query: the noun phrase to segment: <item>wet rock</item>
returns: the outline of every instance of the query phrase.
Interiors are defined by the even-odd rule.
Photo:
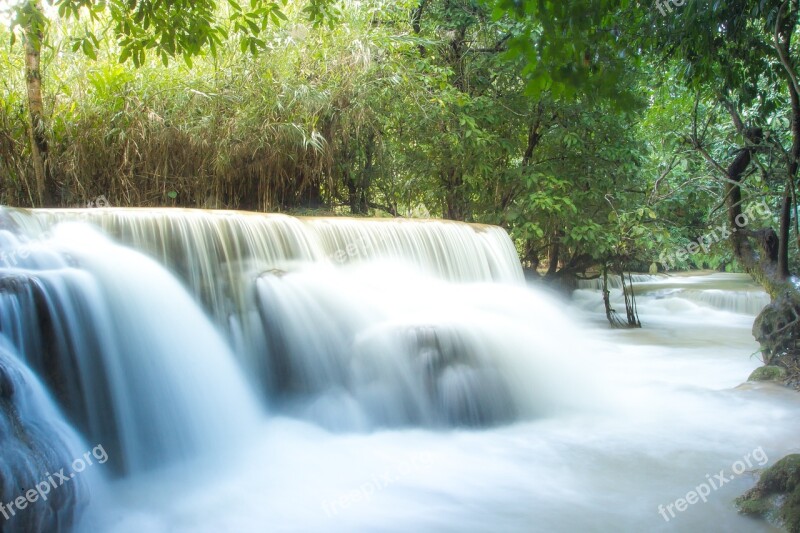
[[[766,365],[783,367],[786,371],[787,375],[783,381],[788,385],[800,390],[800,292],[792,288],[788,288],[767,305],[755,320],[752,331],[754,337],[760,344],[763,359]]]
[[[737,499],[736,504],[740,513],[763,518],[774,524],[784,528],[791,533],[800,532],[800,454],[793,454],[783,458],[771,467],[764,471],[755,487]]]
[[[53,475],[63,470],[68,473],[73,457],[80,457],[77,441],[45,394],[43,388],[11,352],[7,344],[0,339],[0,533],[54,533],[72,531],[87,501],[87,486],[79,477],[60,484]],[[51,478],[57,485],[51,486]]]
[[[505,378],[495,367],[485,348],[477,338],[456,328],[424,326],[410,327],[405,337],[410,343],[408,351],[413,354],[420,365],[430,400],[447,426],[484,427],[511,422],[519,414]]]
[[[787,376],[787,370],[783,367],[771,365],[767,365],[758,368],[752,372],[747,381],[771,381],[784,382]]]

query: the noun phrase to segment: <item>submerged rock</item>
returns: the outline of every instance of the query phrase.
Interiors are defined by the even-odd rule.
[[[740,513],[764,518],[773,523],[783,527],[791,533],[800,532],[800,454],[793,454],[785,457],[763,472],[759,481],[755,487],[737,499],[736,504]]]
[[[507,382],[501,372],[495,367],[486,347],[482,345],[479,338],[457,328],[437,326],[418,326],[409,328],[405,337],[408,344],[406,350],[416,362],[421,371],[431,403],[437,406],[437,412],[445,424],[451,426],[486,427],[513,421],[519,414]]]
[[[66,472],[68,477],[71,461],[80,454],[76,438],[46,395],[42,386],[19,361],[0,336],[0,451],[0,530],[4,533],[58,533],[72,530],[88,500],[87,486],[80,476],[70,477],[65,481],[57,474]]]

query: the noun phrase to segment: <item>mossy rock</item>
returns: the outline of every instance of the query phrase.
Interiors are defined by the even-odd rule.
[[[736,504],[740,513],[764,518],[783,527],[791,533],[800,533],[800,454],[793,454],[785,457],[764,472],[755,487],[737,499]]]
[[[800,292],[791,283],[788,288],[779,294],[762,311],[755,319],[752,330],[753,336],[761,346],[762,357],[766,363],[771,364],[777,363],[788,370],[790,381],[800,381],[800,319]]]
[[[747,381],[784,381],[787,376],[787,371],[783,367],[771,365],[767,365],[758,368],[753,371]]]

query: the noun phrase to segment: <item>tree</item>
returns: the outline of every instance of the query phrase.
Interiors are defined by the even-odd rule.
[[[789,275],[789,235],[797,169],[797,159],[800,154],[800,100],[798,96],[796,67],[790,53],[798,15],[797,1],[773,0],[753,5],[749,2],[735,0],[708,4],[693,1],[665,18],[654,15],[644,18],[645,29],[652,29],[640,42],[665,60],[680,60],[683,64],[682,81],[694,89],[697,96],[688,140],[720,182],[731,228],[736,228],[747,203],[758,199],[753,190],[743,191],[743,183],[750,175],[751,165],[766,173],[763,177],[773,192],[783,198],[779,207],[779,230],[749,228],[731,235],[731,244],[735,256],[744,269],[753,275],[774,296],[780,293]],[[725,112],[739,142],[728,162],[714,152],[713,142],[707,134],[714,131],[705,127],[697,110],[703,100]],[[776,130],[777,121],[765,121],[780,112],[783,105],[789,107],[789,132]],[[777,156],[784,166],[782,171],[764,166],[765,157]],[[786,139],[785,133],[789,133],[788,146],[784,146]]]
[[[25,66],[25,78],[27,87],[29,130],[32,163],[34,168],[35,180],[35,192],[31,192],[31,196],[35,196],[40,205],[48,205],[50,201],[50,191],[49,168],[47,159],[48,147],[42,95],[41,62],[41,52],[46,30],[46,21],[40,0],[24,2],[18,9],[14,23],[19,26],[24,42]]]
[[[800,7],[797,0],[767,0],[755,3],[742,0],[715,2],[690,2],[664,17],[644,6],[629,19],[640,29],[634,45],[652,55],[653,60],[675,66],[680,75],[677,79],[689,90],[693,101],[683,137],[684,144],[691,147],[717,185],[719,204],[725,207],[730,246],[737,263],[768,291],[773,301],[756,320],[753,333],[761,343],[765,362],[784,364],[792,374],[800,374],[800,353],[795,339],[800,338],[800,294],[791,277],[792,227],[799,240],[797,214],[798,163],[800,156],[800,97],[795,37]],[[771,216],[754,220],[751,215],[753,204],[766,202],[773,206]]]

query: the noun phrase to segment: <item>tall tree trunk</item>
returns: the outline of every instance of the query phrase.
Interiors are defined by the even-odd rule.
[[[50,187],[48,157],[48,149],[43,104],[40,59],[46,21],[43,13],[41,0],[29,1],[24,8],[25,12],[23,31],[25,48],[25,72],[29,113],[29,125],[32,159],[35,176],[35,196],[40,206],[46,206],[51,204],[52,198]]]
[[[561,231],[555,231],[552,236],[550,249],[548,259],[548,269],[546,275],[547,277],[551,277],[557,272],[560,257]]]
[[[778,275],[783,279],[787,279],[790,275],[788,263],[792,214],[794,203],[794,188],[800,162],[800,87],[798,87],[796,68],[790,54],[791,50],[791,40],[797,24],[798,0],[786,0],[779,10],[776,21],[774,40],[774,45],[782,66],[781,72],[786,83],[790,97],[792,145],[787,173],[787,181],[781,207],[779,237],[778,268]]]
[[[359,209],[364,214],[368,213],[370,201],[369,194],[369,189],[372,181],[374,170],[374,156],[376,145],[376,136],[374,132],[370,132],[365,144],[365,156],[364,165],[359,184],[360,191],[359,202]]]
[[[781,210],[780,223],[779,272],[784,279],[789,277],[788,252],[790,241],[791,218],[794,205],[793,189],[800,164],[800,96],[790,77],[787,74],[787,83],[790,95],[791,109],[791,121],[792,145],[786,185]],[[800,239],[800,235],[796,236]]]
[[[724,186],[724,194],[728,215],[728,223],[734,256],[745,271],[764,287],[773,298],[784,288],[785,276],[779,271],[780,263],[779,258],[780,240],[778,234],[771,228],[762,229],[757,231],[741,228],[738,222],[745,215],[742,206],[742,193],[740,184],[752,160],[753,152],[763,139],[763,131],[759,128],[746,128],[734,104],[730,102],[724,102],[739,133],[744,136],[746,143],[725,170],[727,179]],[[754,247],[750,239],[754,239],[759,247]]]
[[[454,168],[442,173],[441,180],[445,193],[444,217],[450,220],[463,221],[468,221],[468,215],[467,200],[464,194],[463,187],[463,177],[460,170]]]
[[[348,202],[351,215],[355,215],[360,214],[359,207],[359,196],[354,177],[353,178],[352,173],[349,169],[344,172],[344,181],[348,190]]]

